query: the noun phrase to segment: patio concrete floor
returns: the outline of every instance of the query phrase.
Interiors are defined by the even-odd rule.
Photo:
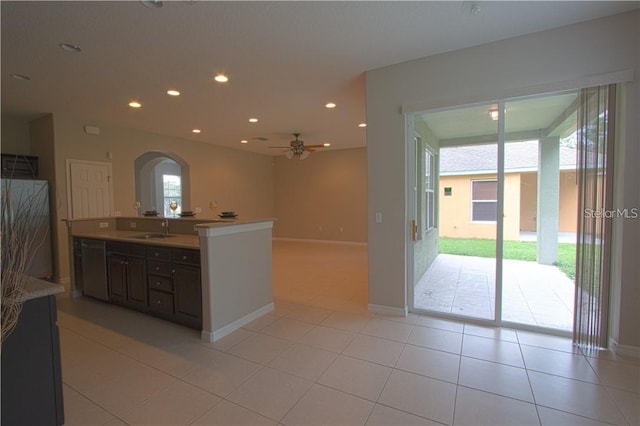
[[[503,264],[503,321],[507,321],[567,331],[573,330],[574,282],[555,266],[542,265],[534,262],[504,259]],[[456,314],[483,319],[493,319],[493,312],[495,304],[495,259],[445,254],[439,254],[436,259],[414,287],[414,306],[419,309]]]

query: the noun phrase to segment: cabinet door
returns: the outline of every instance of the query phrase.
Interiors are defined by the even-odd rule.
[[[147,287],[146,276],[145,262],[143,258],[127,257],[126,261],[127,271],[127,304],[137,309],[146,309],[148,305]]]
[[[176,318],[181,322],[192,327],[201,328],[202,318],[202,306],[200,268],[191,266],[174,264],[174,271],[175,311]]]
[[[119,303],[124,303],[126,300],[126,257],[114,254],[108,254],[107,259],[108,285],[109,289],[109,300]]]

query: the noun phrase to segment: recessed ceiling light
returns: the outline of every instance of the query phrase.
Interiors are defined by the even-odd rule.
[[[258,119],[256,118],[249,118],[249,122],[253,123],[257,123],[258,121]]]
[[[192,133],[196,134],[200,134],[201,132],[201,130],[196,128],[197,129],[193,129],[192,132]]]
[[[245,144],[249,143],[248,142],[247,140],[241,140],[240,143]]]
[[[163,7],[163,2],[160,0],[141,0],[140,2],[145,6],[151,8],[159,8]]]
[[[324,143],[323,145],[324,147],[328,147],[332,145],[329,143]]]
[[[32,79],[28,76],[21,74],[17,74],[13,73],[15,74],[10,74],[11,77],[16,80],[23,81],[28,81]]]
[[[228,82],[229,78],[225,75],[223,74],[219,74],[214,77],[215,82],[216,81],[222,83]]]
[[[336,107],[336,104],[332,102],[330,102],[326,104],[325,107],[331,109]]]
[[[180,94],[180,92],[176,90],[168,90],[166,93],[171,96],[179,96]]]
[[[365,123],[361,123],[357,125],[359,126],[357,127],[363,128],[367,127],[367,124]]]
[[[141,108],[142,104],[137,101],[130,101],[128,105],[133,108]]]
[[[66,51],[76,53],[81,52],[82,49],[78,46],[73,44],[67,43],[60,43],[59,46],[62,49]]]

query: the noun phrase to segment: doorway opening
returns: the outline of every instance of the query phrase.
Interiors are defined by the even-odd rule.
[[[416,217],[420,217],[422,208],[426,208],[427,182],[435,189],[432,204],[436,207],[435,222],[431,231],[417,219],[418,230],[414,247],[414,285],[410,300],[410,309],[415,312],[461,318],[496,325],[512,323],[521,328],[541,328],[557,334],[569,334],[573,329],[576,229],[578,216],[576,170],[576,114],[578,103],[578,92],[565,92],[414,114],[412,121],[416,137]],[[426,149],[433,153],[437,164],[435,178],[426,174],[428,159],[421,153]]]
[[[191,203],[190,198],[190,169],[188,163],[176,154],[158,151],[150,151],[139,156],[135,161],[135,186],[136,202],[140,202],[140,210],[144,212],[148,210],[156,211],[166,217],[173,216],[189,209]],[[172,210],[170,206],[172,202],[178,203],[176,209]]]

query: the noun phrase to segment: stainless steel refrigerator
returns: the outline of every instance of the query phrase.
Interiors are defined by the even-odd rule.
[[[20,236],[16,231],[17,243],[24,242],[29,234],[35,236],[33,244],[28,255],[28,265],[26,271],[27,275],[42,278],[52,278],[52,251],[50,225],[49,188],[48,182],[43,180],[19,179],[2,179],[2,228],[9,227],[13,230],[19,229],[24,234],[21,241]],[[5,243],[5,239],[3,235],[3,250],[11,249]],[[29,230],[20,226],[28,223]]]

